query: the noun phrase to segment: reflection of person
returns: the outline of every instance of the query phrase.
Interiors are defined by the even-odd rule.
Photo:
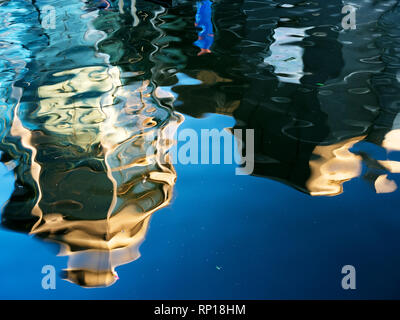
[[[202,0],[197,2],[197,10],[195,26],[200,28],[198,35],[198,40],[194,44],[202,50],[198,54],[199,56],[204,54],[211,53],[210,49],[214,41],[214,36],[212,20],[211,18],[212,14],[212,2],[209,0]]]

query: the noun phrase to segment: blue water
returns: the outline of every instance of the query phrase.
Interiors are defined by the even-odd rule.
[[[194,26],[201,2],[181,1],[177,7],[165,8],[149,1],[109,1],[111,7],[97,1],[0,1],[1,17],[7,21],[0,30],[0,140],[0,203],[2,210],[0,281],[0,299],[391,299],[400,297],[400,227],[398,187],[399,136],[399,77],[398,30],[399,2],[383,1],[378,4],[356,1],[360,14],[356,31],[343,32],[340,27],[342,1],[302,4],[295,1],[213,1],[211,15],[202,17],[215,34],[209,52],[197,55],[203,49],[198,39],[202,31]],[[166,155],[163,136],[169,124],[179,131],[194,130],[199,136],[202,129],[255,129],[255,169],[252,175],[235,175],[238,164],[192,164],[151,162]],[[56,29],[44,29],[37,11],[48,3],[56,7]],[[343,290],[341,270],[346,264],[356,267],[356,290]],[[55,291],[42,288],[44,265],[55,266]],[[158,147],[140,139],[154,134]],[[177,140],[178,150],[186,142]]]

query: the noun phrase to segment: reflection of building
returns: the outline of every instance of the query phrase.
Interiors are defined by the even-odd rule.
[[[213,54],[199,57],[193,43],[195,34],[193,6],[189,4],[167,10],[147,2],[111,1],[119,10],[83,10],[83,1],[58,1],[68,12],[59,12],[58,21],[63,21],[56,30],[47,30],[44,36],[34,28],[25,33],[38,38],[29,60],[27,46],[14,45],[27,65],[14,63],[19,75],[11,94],[1,85],[2,93],[9,94],[9,99],[3,99],[5,120],[1,132],[3,161],[17,161],[15,190],[2,215],[2,222],[6,227],[60,243],[69,260],[66,275],[69,280],[84,286],[107,286],[115,281],[115,267],[138,258],[138,246],[144,239],[151,214],[169,203],[176,176],[172,165],[165,159],[171,142],[170,135],[181,119],[168,108],[172,100],[159,87],[171,88],[177,96],[176,106],[179,111],[198,117],[210,112],[232,115],[237,121],[236,128],[255,128],[255,175],[277,179],[311,195],[337,195],[343,191],[343,183],[360,175],[363,161],[369,168],[365,178],[372,182],[378,193],[396,190],[387,172],[400,172],[399,163],[388,159],[372,159],[364,152],[351,152],[359,141],[369,141],[389,150],[399,150],[398,62],[385,55],[398,51],[396,41],[380,41],[377,49],[368,47],[374,40],[369,29],[361,26],[354,33],[340,34],[334,27],[340,25],[341,1],[311,2],[285,1],[285,6],[269,6],[262,2],[239,0],[223,0],[214,2],[215,42]],[[380,31],[386,37],[397,37],[398,8],[380,18]],[[362,60],[366,52],[376,55],[383,51],[383,63],[376,63],[372,56]],[[186,84],[178,82],[183,73],[196,80]],[[354,51],[343,45],[351,40]],[[35,1],[38,7],[50,1]]]
[[[170,116],[166,110],[160,110],[145,97],[149,92],[145,82],[140,86],[131,85],[121,86],[116,68],[89,68],[88,70],[68,70],[69,74],[74,73],[77,81],[73,78],[55,85],[39,88],[39,94],[43,94],[40,107],[37,111],[38,116],[43,116],[52,104],[50,120],[57,115],[60,121],[45,123],[48,136],[62,138],[66,149],[72,151],[68,160],[64,155],[68,152],[55,150],[69,165],[45,161],[39,163],[42,169],[39,181],[42,197],[39,206],[43,213],[40,224],[31,231],[35,234],[45,234],[47,239],[56,240],[65,246],[63,253],[70,255],[68,274],[70,279],[84,285],[103,285],[111,281],[114,267],[135,260],[138,256],[138,246],[144,238],[151,213],[169,204],[176,175],[171,165],[164,161],[166,154],[168,137],[163,133],[172,132],[166,127],[176,124],[172,117],[168,119],[168,125],[159,125]],[[73,88],[74,95],[103,90],[107,91],[92,102],[90,98],[85,101],[85,108],[80,110],[68,104],[68,97],[60,96],[61,87]],[[93,146],[98,146],[98,150],[91,154],[94,168],[85,162],[79,164],[80,154],[84,154],[86,159]],[[47,144],[42,146],[38,143],[36,149],[42,148],[49,152],[54,151]],[[70,102],[77,104],[84,102],[73,97]],[[123,103],[115,104],[115,99],[120,99]],[[61,109],[55,110],[54,105],[60,105]],[[94,82],[97,90],[89,85]],[[83,90],[79,88],[79,84],[84,84]],[[72,110],[77,110],[76,114],[70,114]],[[89,73],[95,78],[90,80]]]
[[[149,70],[153,65],[147,56],[137,66],[132,59],[129,69],[112,65],[129,54],[117,58],[108,52],[100,52],[93,49],[107,43],[108,33],[94,28],[94,24],[102,25],[115,12],[82,11],[82,1],[68,2],[74,19],[67,20],[63,37],[59,38],[60,30],[48,31],[49,46],[39,50],[30,64],[26,79],[33,78],[28,87],[22,82],[16,84],[16,92],[20,94],[7,141],[14,142],[2,146],[12,157],[21,161],[15,169],[17,178],[15,191],[3,211],[1,223],[8,228],[33,234],[47,240],[55,241],[62,246],[61,254],[69,256],[66,279],[83,286],[104,286],[112,284],[116,280],[115,267],[139,258],[138,247],[145,237],[151,214],[170,203],[176,175],[168,156],[174,131],[181,121],[171,110],[158,104],[152,95],[153,87]],[[119,28],[133,28],[131,23],[124,24],[125,19],[113,26],[115,32]],[[79,54],[70,49],[80,45]],[[40,78],[34,76],[41,69]],[[139,54],[137,49],[130,54]]]
[[[374,47],[375,38],[380,32],[394,38],[388,30],[395,29],[396,9],[390,11],[390,0],[383,3],[360,3],[360,20],[355,31],[341,33],[342,1],[329,1],[319,3],[290,1],[278,1],[275,6],[242,0],[215,2],[213,15],[216,31],[214,56],[189,59],[184,72],[203,83],[194,85],[177,85],[172,89],[178,94],[176,106],[178,111],[197,117],[210,112],[232,115],[237,121],[236,128],[255,129],[255,175],[267,177],[281,181],[311,195],[337,195],[343,191],[343,183],[361,175],[362,162],[372,164],[361,154],[352,153],[351,149],[361,140],[371,141],[386,148],[387,143],[396,141],[394,130],[383,140],[388,130],[392,130],[392,122],[400,127],[394,119],[398,111],[391,110],[395,104],[398,87],[396,62],[392,57],[397,41],[378,41],[381,47],[390,44],[390,48],[383,50]],[[386,180],[385,171],[394,172],[379,162],[369,169],[379,168],[379,174],[369,175],[377,192],[382,192],[395,189],[392,181]],[[384,60],[390,64],[384,72],[380,72],[384,66],[376,57],[384,50]],[[380,20],[379,29],[374,26],[382,13],[389,10]],[[386,87],[390,80],[391,88]]]

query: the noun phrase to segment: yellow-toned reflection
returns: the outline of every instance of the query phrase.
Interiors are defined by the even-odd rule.
[[[31,167],[40,171],[34,178],[41,195],[36,204],[39,220],[30,233],[62,244],[61,254],[70,256],[65,278],[82,286],[110,286],[117,278],[115,268],[120,265],[131,262],[139,257],[138,247],[144,239],[152,213],[166,206],[171,200],[176,174],[168,156],[168,149],[173,141],[173,134],[182,119],[169,110],[156,105],[151,96],[152,87],[149,81],[138,81],[128,85],[122,85],[118,67],[93,66],[56,73],[52,84],[42,86],[38,89],[39,103],[34,115],[41,124],[41,133],[23,138],[25,145],[39,155],[32,160]],[[14,134],[23,137],[27,130],[22,127],[17,111],[14,123]]]
[[[343,183],[357,177],[361,174],[363,160],[361,156],[353,153],[349,150],[358,142],[364,140],[366,136],[360,136],[334,144],[325,146],[317,146],[314,150],[313,154],[315,158],[311,160],[309,164],[311,171],[310,177],[307,183],[307,188],[310,194],[314,196],[325,195],[332,196],[343,193]],[[388,178],[388,174],[380,174],[374,179],[373,183],[376,193],[391,193],[396,191],[398,187],[395,181]],[[391,130],[385,136],[381,145],[389,155],[391,151],[396,151],[400,150],[400,137],[399,130]],[[388,160],[377,160],[376,162],[380,169],[390,173],[400,173],[400,162]]]
[[[361,157],[350,152],[349,149],[356,143],[362,140],[365,137],[358,137],[331,145],[325,146],[317,146],[314,151],[314,155],[318,158],[314,160],[310,160],[311,175],[306,185],[311,195],[336,195],[342,193],[343,189],[343,183],[352,179],[360,175],[362,166],[361,161],[362,161]]]
[[[385,136],[382,146],[389,151],[399,151],[400,149],[400,129],[396,129],[389,131]]]

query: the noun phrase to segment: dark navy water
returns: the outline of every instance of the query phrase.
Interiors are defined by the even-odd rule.
[[[344,1],[245,0],[179,1],[171,8],[150,1],[0,0],[0,177],[1,229],[0,298],[69,299],[311,299],[400,298],[400,225],[398,188],[400,168],[400,4],[396,1],[351,1],[357,9],[356,29],[342,30]],[[187,164],[169,159],[172,144],[186,145],[170,132],[192,130],[200,135],[202,129],[219,130],[254,129],[254,170],[251,175],[236,175],[237,164]],[[346,265],[356,267],[356,290],[343,290],[341,269]],[[48,264],[56,269],[56,289],[46,291],[42,286],[42,268]],[[46,4],[55,7],[55,29],[45,27]]]

